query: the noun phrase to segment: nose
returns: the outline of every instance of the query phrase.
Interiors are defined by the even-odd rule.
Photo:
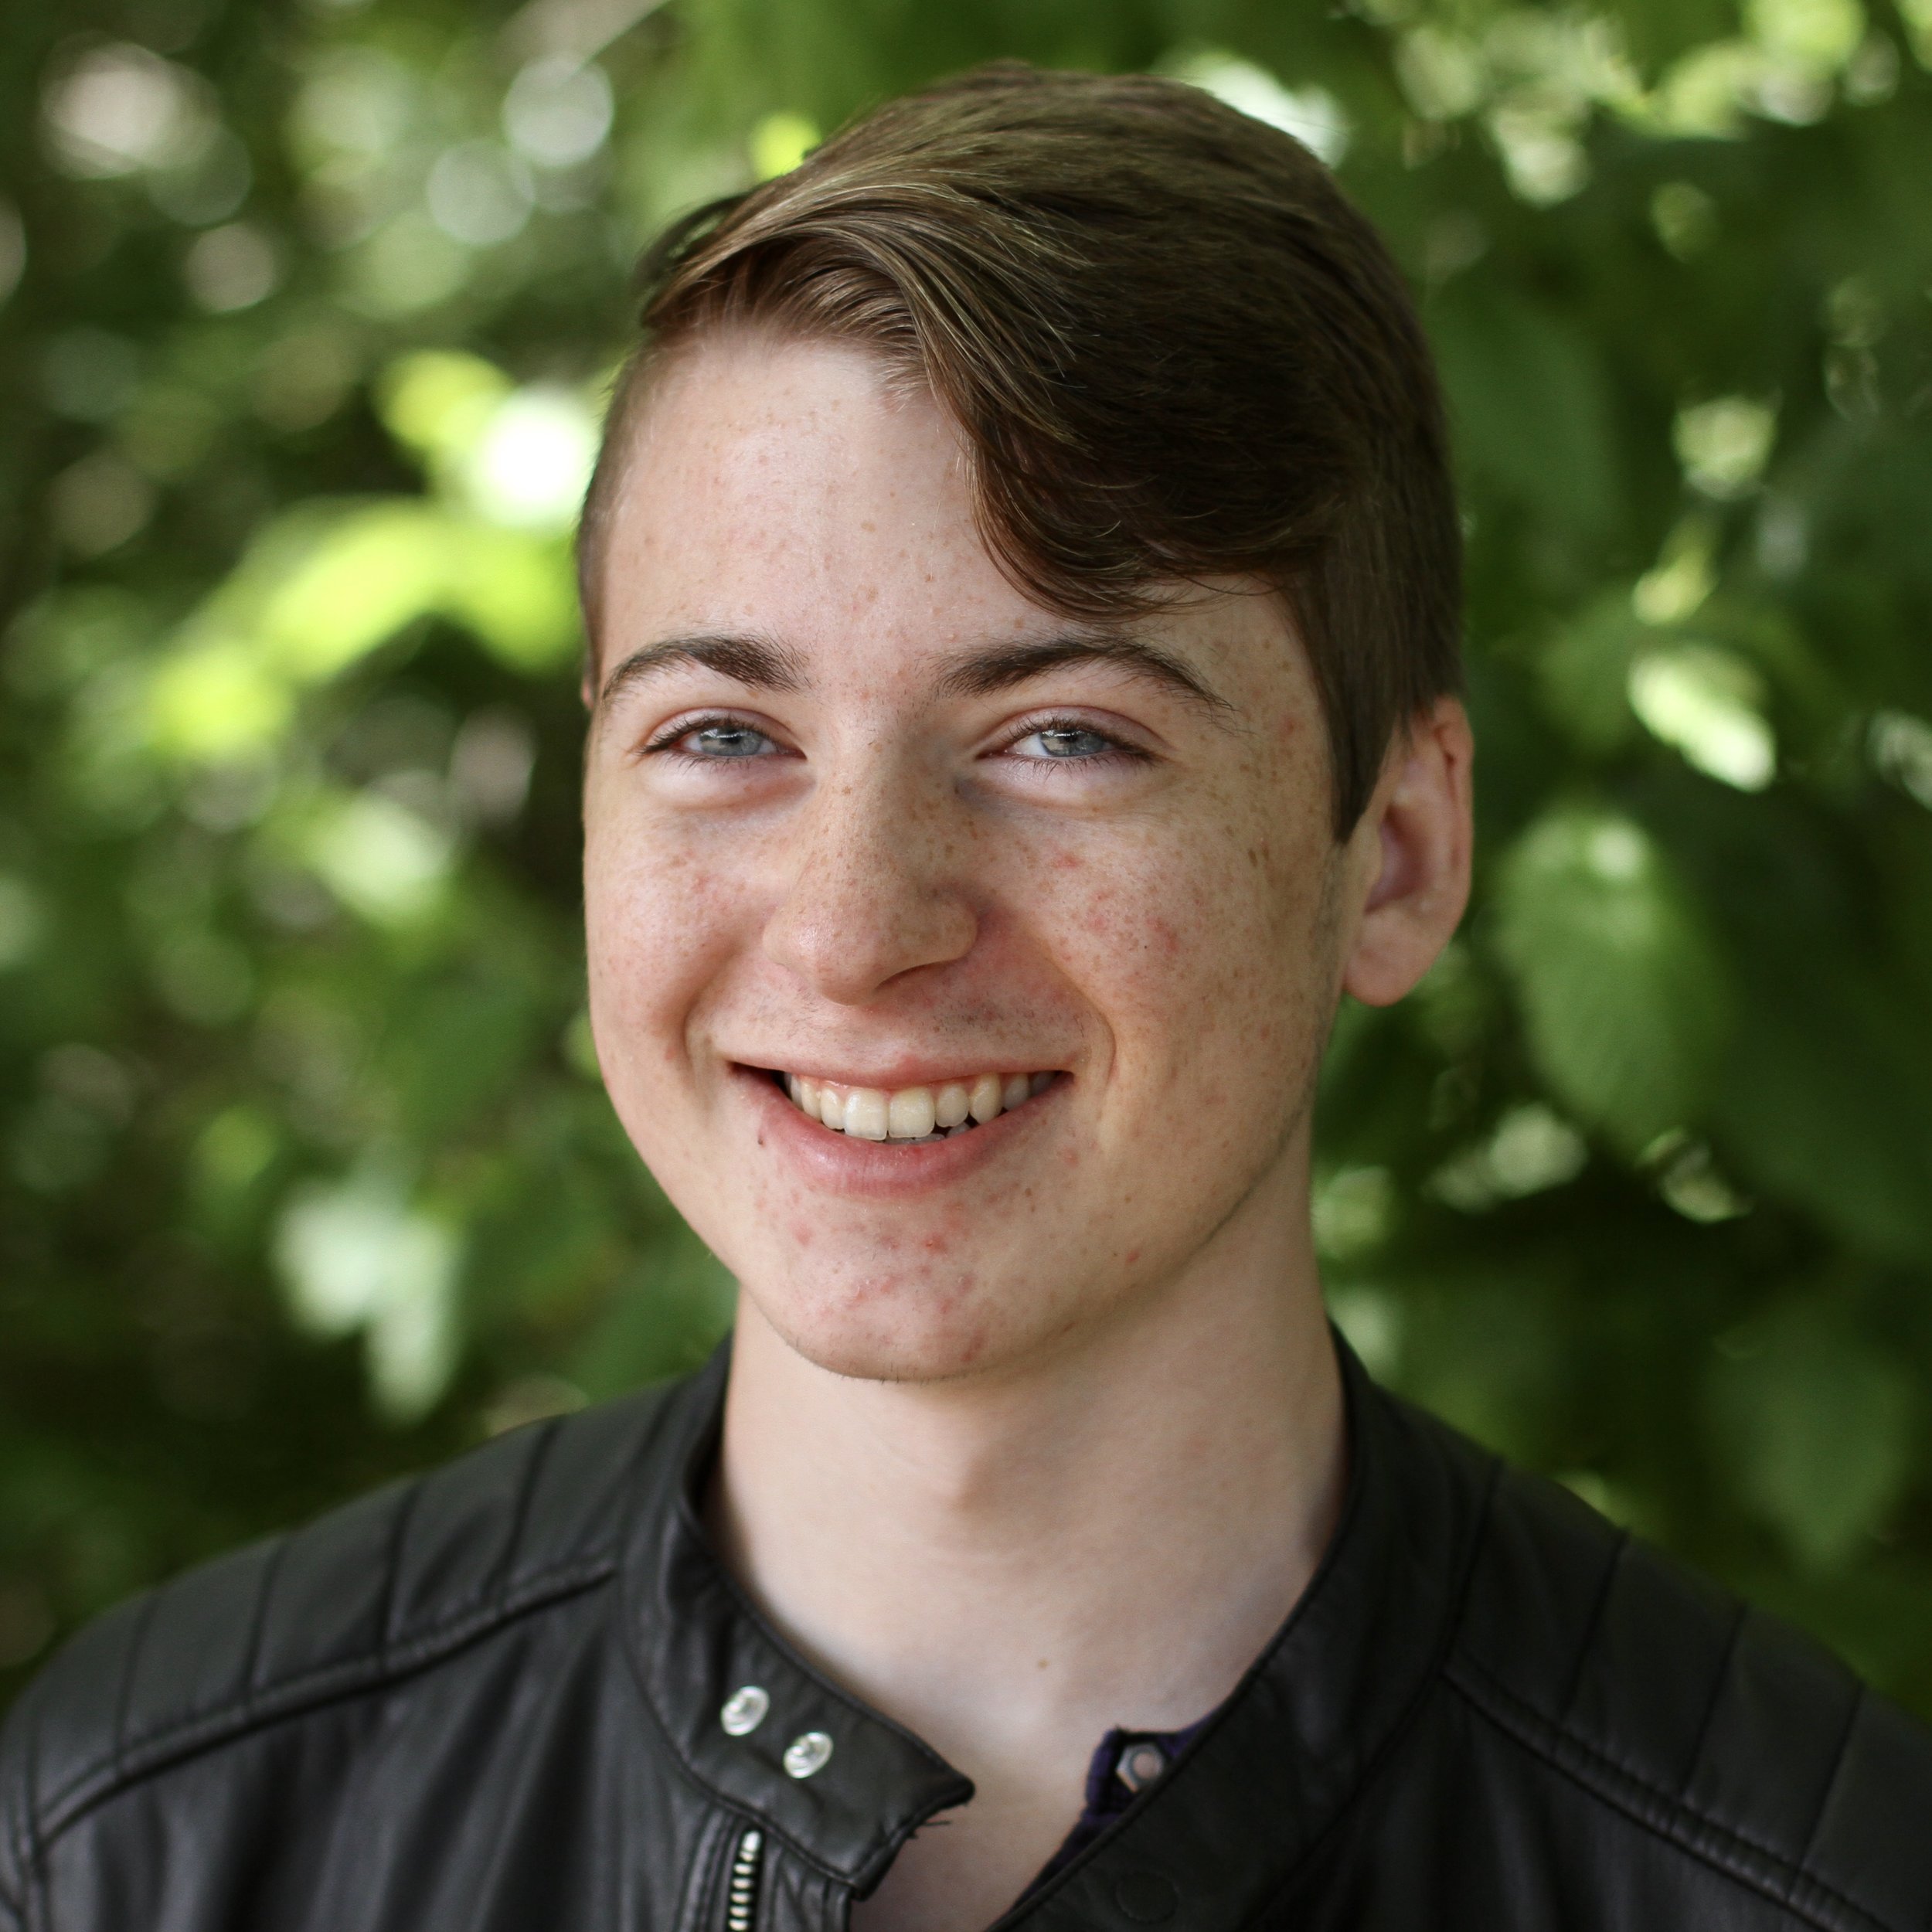
[[[978,934],[978,918],[960,887],[945,802],[881,771],[822,781],[801,808],[784,856],[787,876],[763,936],[764,953],[824,998],[845,1005],[863,1005],[906,974],[960,958],[970,950]]]

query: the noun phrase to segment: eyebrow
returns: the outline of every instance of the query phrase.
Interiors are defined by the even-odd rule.
[[[668,669],[692,667],[706,669],[753,689],[785,692],[802,691],[808,682],[798,655],[786,647],[755,635],[702,634],[667,639],[641,648],[624,658],[605,679],[597,696],[600,709],[625,690]]]
[[[1177,657],[1131,634],[1112,631],[1084,631],[972,651],[955,658],[940,680],[940,689],[956,696],[985,696],[1009,690],[1066,665],[1104,665],[1163,687],[1219,719],[1231,718],[1236,709]],[[753,689],[794,693],[805,689],[809,682],[798,652],[769,639],[752,635],[709,634],[663,640],[629,654],[613,669],[598,693],[600,709],[625,690],[669,669],[693,667],[706,669]]]
[[[1218,718],[1232,717],[1235,707],[1213,690],[1181,660],[1155,645],[1127,633],[1111,631],[1083,631],[974,652],[957,659],[942,679],[942,688],[956,696],[983,696],[1006,691],[1065,665],[1087,664],[1105,665],[1165,688]]]

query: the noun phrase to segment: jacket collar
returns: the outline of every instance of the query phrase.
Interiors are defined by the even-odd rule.
[[[1168,1774],[1139,1797],[1121,1822],[1002,1923],[1036,1932],[1082,1932],[1128,1917],[1180,1917],[1192,1932],[1233,1932],[1274,1895],[1367,1777],[1434,1676],[1451,1631],[1490,1474],[1488,1460],[1382,1393],[1338,1336],[1347,1403],[1350,1468],[1342,1520],[1326,1556],[1285,1625]],[[920,1740],[826,1680],[770,1628],[713,1554],[699,1521],[698,1500],[717,1452],[729,1345],[669,1398],[657,1453],[648,1458],[624,1574],[626,1638],[646,1698],[684,1770],[718,1800],[786,1842],[814,1869],[864,1895],[920,1823],[971,1796],[971,1784]],[[756,1728],[733,1736],[720,1720],[726,1700],[747,1685],[764,1691],[770,1706]],[[784,1770],[787,1747],[815,1731],[832,1740],[830,1760],[804,1780]]]

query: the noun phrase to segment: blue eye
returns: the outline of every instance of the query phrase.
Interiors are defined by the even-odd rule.
[[[682,744],[693,757],[719,760],[738,760],[754,757],[774,748],[769,737],[744,725],[719,723],[702,726],[684,735]]]
[[[1039,727],[1018,742],[1013,749],[1029,744],[1038,744],[1039,750],[1022,755],[1059,761],[1073,761],[1100,757],[1120,749],[1114,741],[1094,730],[1070,723],[1047,725]]]
[[[785,747],[747,719],[727,714],[674,721],[640,749],[642,756],[668,757],[685,766],[755,762],[784,755]]]

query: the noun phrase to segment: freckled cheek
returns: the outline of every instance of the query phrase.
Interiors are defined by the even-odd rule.
[[[1053,945],[1065,969],[1098,1006],[1156,1015],[1196,998],[1216,976],[1217,940],[1223,929],[1223,896],[1185,852],[1140,852],[1117,867],[1088,864],[1054,893],[1045,914]]]
[[[733,880],[672,847],[600,848],[594,842],[587,855],[585,882],[587,964],[592,1007],[601,1052],[629,1066],[682,1060],[687,1022],[752,931],[744,893]]]
[[[1077,889],[1055,892],[1046,917],[1060,967],[1112,1036],[1115,1077],[1168,1088],[1177,1059],[1215,1090],[1279,1081],[1285,1063],[1300,1052],[1295,1036],[1307,1023],[1308,993],[1323,971],[1316,961],[1313,899],[1269,868],[1259,872],[1247,862],[1247,845],[1221,833],[1182,850],[1137,852],[1131,862],[1107,868],[1090,863],[1078,872]],[[1230,862],[1218,869],[1202,859],[1225,849]]]

